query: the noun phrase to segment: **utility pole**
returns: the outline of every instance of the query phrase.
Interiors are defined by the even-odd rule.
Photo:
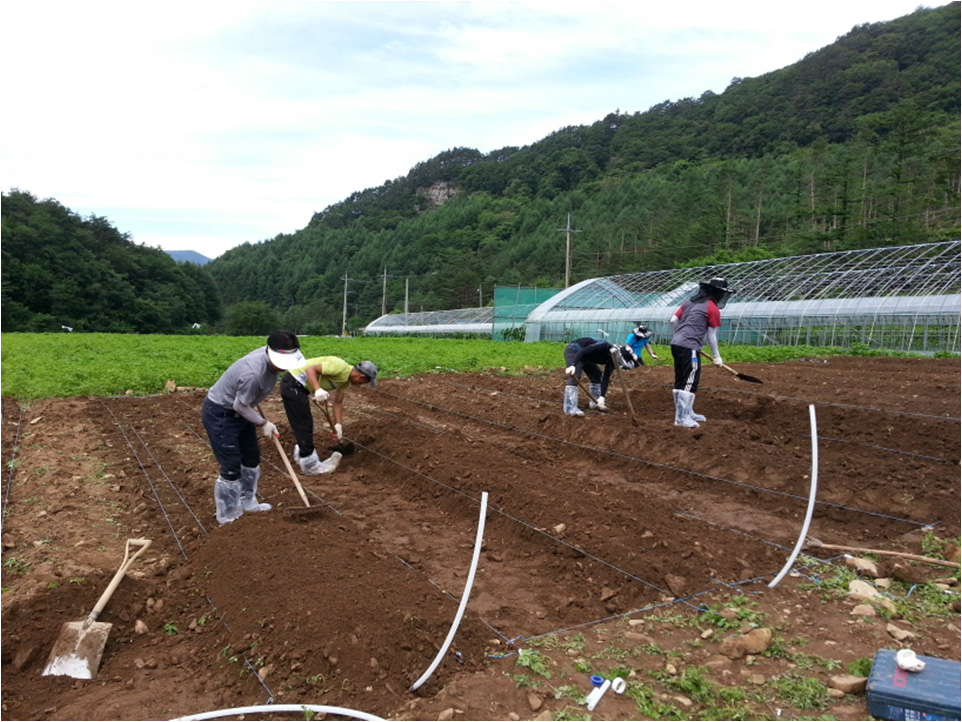
[[[385,265],[384,270],[382,288],[382,305],[381,314],[382,316],[386,315],[386,292],[387,270]]]
[[[345,271],[344,282],[343,309],[342,316],[342,336],[345,337],[348,335],[346,326],[347,310],[348,284],[348,275]]]
[[[482,288],[479,284],[478,292],[479,296],[479,308],[483,307],[482,296]]]
[[[409,313],[409,277],[405,277],[405,290],[404,309],[404,313],[407,314]]]
[[[570,284],[571,258],[571,234],[573,233],[582,232],[571,228],[571,222],[570,213],[567,214],[567,223],[566,228],[556,230],[566,233],[565,271],[565,276],[564,287],[568,288]]]

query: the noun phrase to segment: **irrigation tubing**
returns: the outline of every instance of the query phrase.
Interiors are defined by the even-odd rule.
[[[488,492],[482,492],[481,499],[479,520],[473,556],[461,600],[453,624],[445,640],[431,665],[410,688],[411,693],[416,691],[433,673],[448,649],[458,628],[469,598],[482,546],[488,498]]]
[[[9,470],[5,487],[2,515],[0,518],[0,531],[1,533],[7,516],[13,477],[16,466],[16,458],[21,430],[23,414],[22,408],[18,406],[19,413],[16,425],[16,431],[12,451],[12,457],[7,463]]]
[[[814,405],[809,405],[810,415],[812,456],[812,468],[809,501],[805,518],[797,542],[784,567],[769,584],[768,588],[774,588],[788,572],[795,561],[799,553],[804,546],[814,508],[817,489],[818,457],[818,440],[815,409]]]
[[[291,712],[303,715],[305,719],[311,719],[305,713],[340,715],[354,719],[382,722],[384,718],[356,710],[341,707],[322,705],[300,704],[271,704],[263,705],[231,708],[212,711],[176,718],[171,722],[179,722],[195,720],[206,720],[250,714],[272,714],[282,712]]]
[[[769,494],[800,500],[805,497],[788,492],[763,487],[654,461],[617,452],[611,450],[570,441],[514,426],[504,424],[410,398],[382,391],[381,394],[403,401],[475,421],[481,423],[538,438],[594,452],[637,462],[653,467],[708,480],[720,482]],[[818,504],[828,507],[922,527],[931,526],[931,523],[919,522],[894,516],[820,500]],[[394,414],[375,407],[381,414],[404,418],[399,414]]]

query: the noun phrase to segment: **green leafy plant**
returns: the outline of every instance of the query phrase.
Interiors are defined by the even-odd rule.
[[[548,667],[549,661],[547,657],[537,650],[525,649],[520,649],[518,655],[518,659],[516,664],[529,669],[533,672],[546,678],[550,679],[552,675]]]
[[[13,556],[3,562],[3,567],[7,569],[13,574],[22,575],[26,573],[31,568],[32,564],[30,561],[22,558]]]
[[[178,625],[173,622],[168,622],[163,625],[163,629],[166,634],[171,636],[177,634],[179,630]]]
[[[850,674],[862,677],[869,677],[872,669],[873,660],[865,657],[861,657],[852,662],[848,666],[848,670]]]
[[[828,703],[828,692],[824,684],[817,679],[801,675],[795,672],[791,672],[778,678],[774,684],[776,693],[786,702],[802,709],[824,709]]]

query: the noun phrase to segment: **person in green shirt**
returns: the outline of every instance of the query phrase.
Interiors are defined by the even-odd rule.
[[[352,386],[370,383],[372,387],[376,387],[377,367],[370,361],[363,361],[353,366],[342,359],[334,356],[324,356],[308,359],[305,365],[291,370],[282,377],[280,385],[282,400],[289,424],[295,436],[294,458],[305,475],[323,474],[335,470],[342,455],[336,451],[324,462],[320,462],[313,440],[314,423],[310,405],[311,396],[322,405],[333,399],[333,415],[337,440],[343,439],[343,401],[345,392]]]

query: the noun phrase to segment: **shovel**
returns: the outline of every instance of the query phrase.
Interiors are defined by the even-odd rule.
[[[311,515],[322,510],[311,506],[304,490],[280,442],[277,434],[273,434],[272,439],[289,475],[293,481],[299,495],[304,504],[304,507],[292,507],[286,510],[287,511],[300,516]],[[259,405],[256,410],[266,419]]]
[[[311,400],[321,409],[327,421],[336,440],[336,446],[334,450],[344,455],[352,454],[355,450],[354,442],[346,441],[337,438],[337,433],[335,425],[326,404],[323,404],[315,399]]]
[[[744,381],[758,384],[762,384],[764,382],[756,377],[741,373],[730,367],[724,364],[720,364],[723,368],[731,373],[737,378]],[[699,350],[699,354],[705,358],[711,361],[711,357],[703,351]]]
[[[92,679],[97,672],[112,623],[97,622],[99,616],[127,571],[139,555],[143,553],[151,544],[151,539],[128,539],[125,546],[124,560],[120,567],[88,616],[82,622],[70,622],[64,623],[51,651],[45,668],[42,674],[46,676],[68,676],[80,679]],[[140,546],[138,550],[131,555],[130,550],[132,546]]]

